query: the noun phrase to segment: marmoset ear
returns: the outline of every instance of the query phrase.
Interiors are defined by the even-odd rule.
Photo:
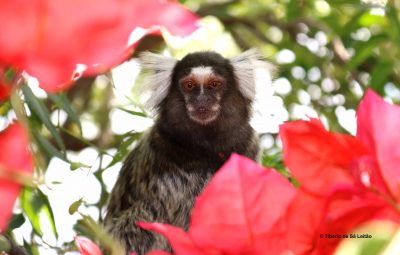
[[[233,67],[236,80],[238,83],[239,89],[243,96],[247,98],[252,101],[255,99],[256,91],[256,84],[271,85],[271,78],[276,68],[270,63],[264,60],[262,55],[260,51],[254,48],[249,50],[248,50],[235,57],[231,58],[231,63]],[[269,75],[262,75],[263,72]]]
[[[177,60],[171,57],[167,57],[162,55],[149,52],[144,52],[140,54],[140,60],[142,67],[145,71],[149,72],[148,76],[145,78],[141,87],[143,91],[150,91],[150,98],[146,101],[145,106],[150,109],[153,109],[158,106],[161,101],[167,96],[169,89],[171,85],[172,75],[173,70],[177,61]]]

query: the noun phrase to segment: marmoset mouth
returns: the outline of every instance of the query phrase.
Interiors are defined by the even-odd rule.
[[[206,107],[202,106],[200,107],[188,107],[188,115],[191,120],[202,125],[206,125],[214,121],[218,117],[219,113],[219,107]]]

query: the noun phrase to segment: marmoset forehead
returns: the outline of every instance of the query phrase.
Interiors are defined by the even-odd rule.
[[[212,75],[214,72],[212,68],[213,67],[207,66],[201,66],[197,67],[192,67],[190,71],[189,75],[192,75],[200,77],[204,77]]]
[[[217,80],[222,81],[229,81],[234,76],[230,60],[226,59],[219,54],[214,52],[197,52],[186,55],[182,60],[178,61],[174,68],[174,72],[173,76],[176,77],[177,81],[181,82],[188,79],[195,80],[197,84],[204,84],[213,81]]]
[[[199,81],[199,82],[204,83],[208,78],[214,74],[212,67],[206,66],[198,66],[200,67],[195,67],[191,68],[190,72],[187,76],[192,77]]]
[[[200,83],[201,84],[208,82],[210,80],[215,80],[213,79],[221,80],[225,80],[223,76],[214,70],[212,67],[208,66],[200,66],[196,67],[193,67],[188,69],[185,73],[180,80],[193,79]]]
[[[180,70],[179,75],[180,78],[187,77],[192,77],[198,79],[206,79],[213,76],[218,76],[223,77],[227,75],[227,71],[226,71],[224,66],[204,65],[198,65],[200,66],[195,66],[187,67],[182,70]]]
[[[219,74],[214,72],[215,71],[211,68],[213,67],[205,66],[201,66],[199,67],[195,67],[191,68],[187,75],[183,75],[179,80],[180,82],[184,82],[190,80],[194,81],[198,84],[205,84],[211,81],[218,81],[222,82],[225,81],[225,78]]]

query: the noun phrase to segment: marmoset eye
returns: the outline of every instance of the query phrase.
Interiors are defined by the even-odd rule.
[[[188,81],[184,81],[182,85],[183,86],[184,90],[189,91],[193,90],[195,87],[195,83],[193,81],[189,80]]]
[[[213,81],[209,83],[209,87],[210,87],[214,89],[218,88],[222,86],[222,82],[218,81]]]

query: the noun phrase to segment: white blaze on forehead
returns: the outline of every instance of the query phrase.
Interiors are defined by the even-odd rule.
[[[195,76],[197,80],[203,84],[206,80],[206,79],[210,77],[213,73],[212,67],[208,66],[201,66],[197,67],[193,67],[191,70],[190,75],[191,75]]]
[[[204,91],[204,85],[206,81],[213,73],[212,67],[208,66],[200,66],[198,67],[193,67],[189,75],[191,75],[195,77],[196,79],[200,84],[201,93],[205,92]]]

